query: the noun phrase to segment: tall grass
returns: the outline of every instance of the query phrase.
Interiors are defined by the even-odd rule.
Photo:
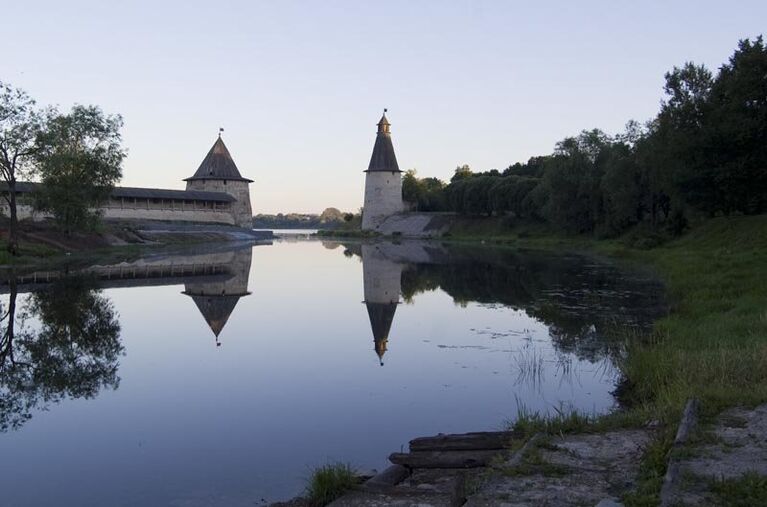
[[[307,497],[312,506],[317,507],[325,506],[341,496],[354,487],[357,482],[355,471],[348,464],[338,463],[334,463],[325,465],[314,470],[307,486]]]
[[[713,414],[730,405],[751,405],[767,401],[767,216],[712,220],[683,238],[664,247],[645,252],[640,255],[656,266],[668,284],[671,310],[668,316],[657,323],[652,336],[634,340],[629,345],[621,369],[632,390],[635,401],[652,406],[660,417],[672,418],[678,414],[687,398],[696,397],[702,400],[704,409]]]

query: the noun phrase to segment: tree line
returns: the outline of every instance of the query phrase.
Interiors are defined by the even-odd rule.
[[[614,236],[640,225],[677,234],[683,231],[691,219],[734,214],[759,214],[767,211],[767,49],[760,35],[754,40],[744,39],[715,75],[705,66],[687,62],[665,74],[664,98],[658,115],[644,124],[629,120],[624,132],[611,136],[598,129],[587,130],[558,142],[552,154],[532,158],[524,163],[516,163],[501,171],[472,172],[467,165],[457,167],[449,183],[433,178],[419,178],[413,169],[403,177],[403,199],[418,211],[450,211],[468,215],[502,216],[546,222],[567,232]]]
[[[40,184],[36,189],[32,203],[37,210],[50,213],[58,225],[67,233],[77,229],[91,229],[99,219],[98,206],[107,200],[116,182],[120,180],[122,173],[122,162],[126,155],[121,143],[122,118],[118,115],[107,115],[95,106],[76,105],[68,112],[62,112],[53,107],[40,108],[26,92],[0,81],[0,194],[7,204],[9,213],[7,250],[17,256],[19,230],[17,213],[18,199],[18,182],[38,179]]]

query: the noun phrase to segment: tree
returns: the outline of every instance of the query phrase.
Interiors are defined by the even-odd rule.
[[[654,133],[657,137],[655,146],[657,150],[656,157],[659,169],[670,175],[669,197],[673,202],[677,196],[680,200],[713,214],[716,210],[719,190],[714,182],[713,169],[709,162],[711,146],[708,139],[708,132],[705,127],[709,106],[709,99],[713,82],[711,72],[704,66],[688,62],[681,68],[675,68],[665,75],[666,81],[664,90],[668,97],[661,107]]]
[[[467,186],[463,196],[463,212],[469,214],[475,215],[484,214],[488,216],[492,215],[493,210],[491,205],[490,196],[490,191],[493,186],[500,179],[497,177],[482,175],[473,177],[465,181]]]
[[[123,122],[120,116],[105,115],[98,107],[77,105],[67,114],[51,113],[45,123],[45,128],[38,138],[36,156],[42,187],[37,205],[39,209],[50,212],[68,234],[73,230],[93,227],[100,216],[97,207],[107,200],[115,184],[122,176],[121,164],[126,154],[122,148],[120,130]]]
[[[341,222],[344,218],[344,214],[338,209],[333,207],[329,207],[324,210],[319,216],[319,220],[320,224]]]
[[[419,181],[416,169],[408,169],[405,173],[402,179],[402,197],[404,201],[414,207],[418,210],[417,206],[420,194]]]
[[[451,179],[451,183],[461,180],[466,179],[471,177],[473,173],[469,165],[464,164],[464,165],[456,167],[454,174]]]
[[[605,220],[607,229],[611,233],[619,233],[640,222],[643,217],[643,194],[639,167],[628,145],[620,142],[610,147],[608,156],[605,162],[605,170],[600,186],[604,196]]]
[[[603,217],[603,196],[600,187],[607,149],[610,145],[610,138],[600,131],[596,129],[589,131],[584,131],[577,137],[566,138],[557,144],[554,156],[548,159],[545,164],[539,195],[545,196],[542,213],[548,221],[565,230],[576,233],[592,232]]]
[[[30,175],[33,169],[32,160],[36,150],[35,140],[40,126],[40,115],[35,108],[35,101],[28,96],[24,91],[14,88],[10,85],[0,82],[0,175],[6,186],[6,191],[1,193],[9,208],[9,232],[7,249],[13,255],[18,255],[18,246],[17,181],[21,178]]]
[[[767,49],[761,36],[752,42],[748,39],[740,41],[737,49],[720,71],[711,88],[705,127],[707,131],[705,138],[709,145],[708,165],[711,171],[712,183],[719,191],[720,202],[716,203],[717,210],[725,213],[738,212],[749,214],[761,213],[767,210]]]

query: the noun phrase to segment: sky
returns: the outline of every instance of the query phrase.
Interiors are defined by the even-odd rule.
[[[382,108],[387,108],[400,169],[417,169],[419,175],[449,179],[457,165],[468,164],[475,170],[502,169],[515,162],[551,152],[557,140],[597,126],[610,134],[619,133],[628,120],[646,121],[656,114],[663,96],[663,74],[689,60],[717,69],[732,53],[739,39],[757,36],[766,29],[767,1],[584,1],[580,2],[460,0],[319,1],[133,1],[129,2],[0,0],[3,23],[3,50],[0,57],[0,80],[25,90],[40,103],[67,109],[74,104],[93,104],[124,118],[123,140],[128,152],[121,185],[183,189],[182,179],[193,174],[223,126],[224,139],[243,176],[256,180],[250,189],[254,213],[319,212],[329,206],[355,211],[362,205],[364,178]]]

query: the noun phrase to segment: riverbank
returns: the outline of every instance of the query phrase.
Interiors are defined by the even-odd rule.
[[[519,417],[513,429],[529,436],[539,432],[550,435],[589,434],[629,429],[653,429],[638,456],[638,472],[630,492],[623,494],[621,499],[627,505],[657,505],[678,425],[687,399],[699,399],[701,425],[712,424],[725,410],[738,407],[742,410],[767,402],[767,310],[763,307],[767,297],[767,216],[759,216],[713,219],[699,225],[680,238],[668,241],[664,236],[634,233],[618,239],[598,240],[581,236],[561,236],[533,223],[510,229],[497,220],[473,219],[457,220],[441,241],[494,244],[518,248],[549,248],[590,251],[643,264],[658,272],[667,285],[670,313],[659,320],[650,334],[624,337],[627,346],[618,366],[624,379],[615,391],[624,408],[608,415],[594,418],[577,414],[561,414],[553,419],[538,415]]]
[[[767,216],[713,219],[698,226],[679,239],[648,249],[635,248],[620,240],[604,241],[537,236],[495,239],[518,245],[542,245],[584,248],[646,264],[658,272],[667,285],[670,313],[657,322],[651,335],[626,337],[626,351],[619,366],[623,379],[616,392],[625,409],[594,421],[595,426],[619,426],[639,427],[651,420],[660,429],[642,456],[640,479],[635,492],[627,500],[627,505],[656,505],[666,467],[665,457],[671,452],[675,429],[688,398],[700,399],[701,420],[711,421],[724,410],[733,407],[752,407],[767,401],[767,310],[763,307],[767,296]],[[456,240],[470,239],[472,235],[464,235]]]
[[[215,242],[272,240],[271,231],[250,231],[232,226],[156,221],[140,221],[104,220],[96,231],[66,233],[59,230],[53,223],[46,221],[37,222],[25,221],[20,222],[19,246],[20,256],[11,256],[7,251],[7,218],[0,222],[0,266],[54,265],[63,261],[70,263],[76,259],[101,259],[116,260],[125,257],[132,258],[144,251],[161,247],[191,245]]]

